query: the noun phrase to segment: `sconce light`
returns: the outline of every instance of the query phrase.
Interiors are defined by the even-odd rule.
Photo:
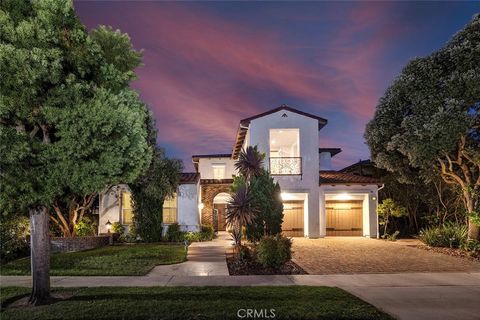
[[[376,201],[377,199],[374,195],[372,198],[373,201]]]
[[[204,204],[202,203],[201,202],[198,206],[199,210],[202,210],[204,208]]]
[[[110,232],[112,227],[112,223],[108,220],[106,224],[107,230],[109,234]]]

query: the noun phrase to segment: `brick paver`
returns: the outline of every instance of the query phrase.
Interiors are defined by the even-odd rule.
[[[339,274],[417,272],[480,272],[480,263],[456,257],[415,248],[414,244],[409,245],[381,240],[356,237],[328,237],[319,239],[293,238],[293,255],[294,261],[310,274]]]

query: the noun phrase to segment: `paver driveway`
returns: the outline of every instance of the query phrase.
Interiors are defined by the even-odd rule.
[[[293,238],[293,260],[310,274],[339,274],[417,272],[480,272],[480,263],[416,248],[404,244],[380,240],[357,237],[328,237],[319,239]]]

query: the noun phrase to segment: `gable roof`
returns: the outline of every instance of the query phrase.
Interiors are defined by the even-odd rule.
[[[259,114],[240,120],[239,126],[237,130],[236,138],[232,153],[232,158],[236,159],[243,145],[245,137],[247,133],[249,125],[251,121],[280,111],[284,110],[314,119],[318,121],[318,128],[319,130],[327,124],[328,120],[324,118],[305,112],[299,110],[288,106],[286,104],[282,104],[281,106]]]
[[[319,171],[319,185],[334,184],[360,184],[364,185],[369,184],[376,184],[378,185],[383,183],[379,179],[347,173],[335,171]]]
[[[266,116],[277,112],[283,110],[289,111],[303,116],[309,117],[318,121],[319,123],[319,130],[324,126],[327,124],[328,120],[318,116],[290,107],[285,104],[282,104],[281,106],[262,113],[243,119],[240,121],[240,125],[244,126],[248,126],[252,120]]]
[[[196,172],[182,172],[180,175],[180,184],[196,184],[198,181],[200,177],[200,174]]]

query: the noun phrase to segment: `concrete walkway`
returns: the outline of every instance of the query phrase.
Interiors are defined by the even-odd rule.
[[[230,236],[225,232],[219,232],[217,236],[213,241],[203,242],[193,242],[188,248],[188,252],[187,261],[183,263],[170,265],[160,265],[153,268],[147,275],[147,277],[170,276],[223,276],[228,276],[229,274],[226,262],[226,257],[225,252],[231,245]]]
[[[230,276],[224,275],[203,277],[199,276],[165,275],[154,275],[139,277],[51,277],[51,287],[91,287],[114,286],[284,286],[295,285],[339,287],[357,296],[398,319],[420,320],[439,319],[445,320],[449,319],[476,320],[480,319],[480,273],[399,273],[397,274],[367,274],[345,275],[299,275],[283,276],[279,275],[267,276]],[[0,281],[0,286],[31,286],[31,276],[1,276]]]

